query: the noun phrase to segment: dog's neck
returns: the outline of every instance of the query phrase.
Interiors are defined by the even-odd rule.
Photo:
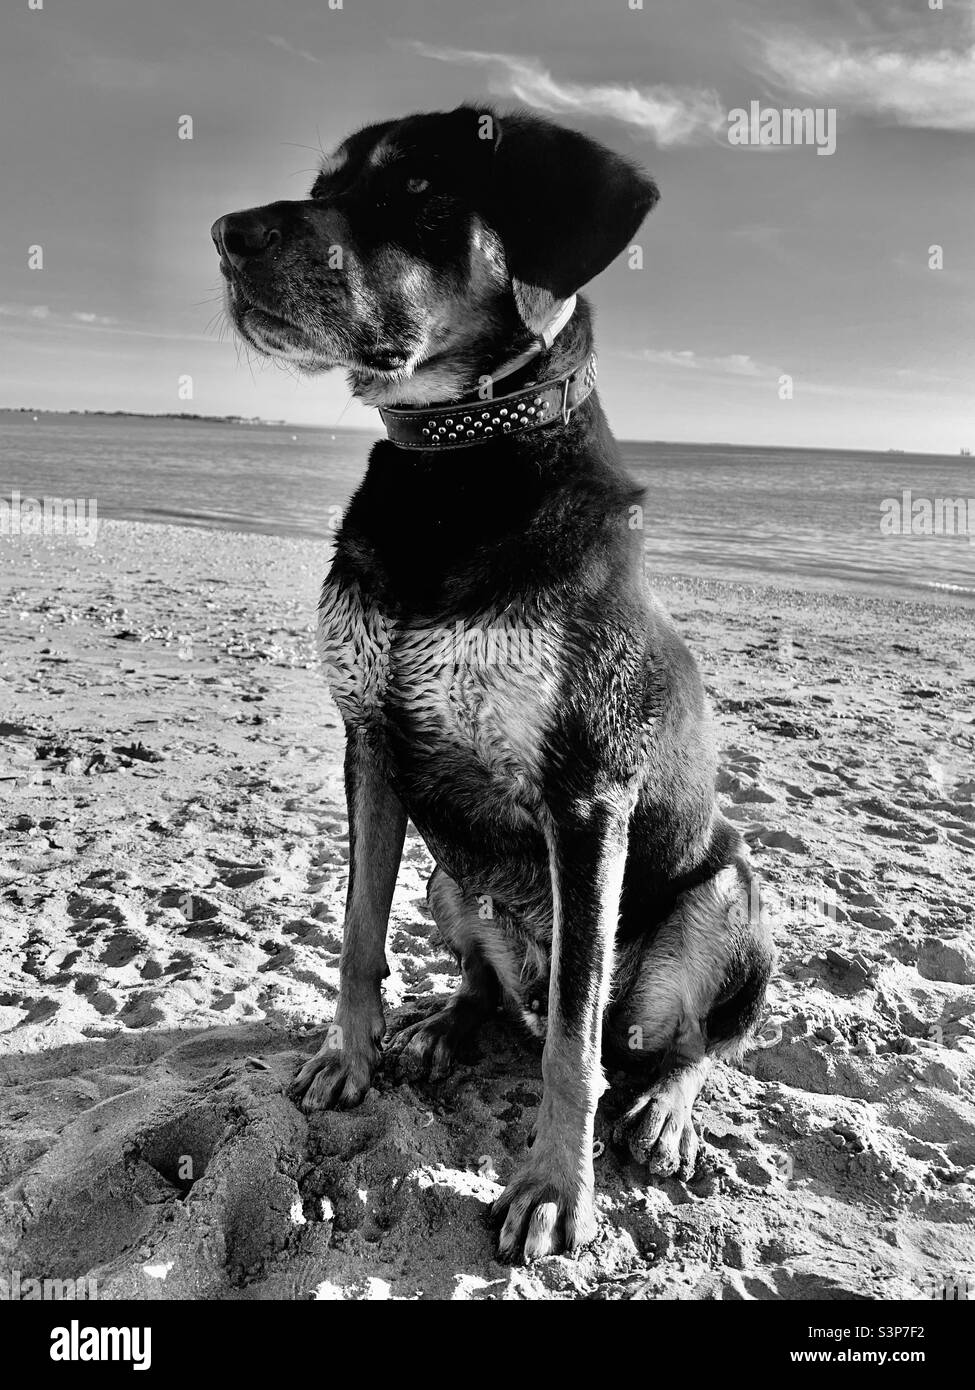
[[[547,432],[569,424],[572,414],[584,404],[594,389],[597,371],[595,353],[577,351],[574,363],[556,372],[555,360],[571,358],[571,343],[589,339],[587,324],[578,325],[578,332],[562,332],[572,326],[572,303],[543,327],[543,331],[531,346],[479,377],[476,392],[422,405],[378,406],[390,442],[404,451],[439,452],[489,446],[543,429]]]
[[[592,351],[591,315],[585,299],[574,296],[563,302],[538,333],[527,328],[512,307],[503,304],[489,318],[474,325],[469,336],[421,362],[407,378],[393,380],[362,372],[354,372],[349,380],[355,395],[367,405],[403,408],[459,404],[475,398],[488,380],[499,394],[528,388],[534,383],[553,379],[570,371]]]
[[[577,297],[573,294],[559,306],[549,319],[534,336],[529,346],[490,372],[490,382],[493,393],[504,392],[525,379],[525,373],[536,365],[535,359],[540,358],[542,354],[552,349],[555,341],[571,320],[577,305]]]

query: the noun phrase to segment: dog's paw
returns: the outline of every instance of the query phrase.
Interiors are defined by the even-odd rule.
[[[458,1048],[469,1031],[458,1017],[456,1009],[449,1005],[394,1033],[386,1044],[386,1054],[394,1059],[397,1073],[409,1081],[421,1081],[427,1079],[434,1082],[444,1079],[452,1069]]]
[[[567,1153],[553,1161],[547,1161],[543,1151],[536,1152],[534,1147],[531,1154],[492,1208],[492,1215],[500,1224],[499,1255],[504,1261],[530,1263],[536,1259],[555,1254],[575,1255],[595,1238],[597,1227],[594,1203],[591,1160],[586,1171],[573,1172]]]
[[[632,1107],[614,1129],[614,1141],[628,1152],[634,1161],[645,1165],[652,1176],[660,1177],[677,1176],[685,1181],[693,1177],[699,1154],[699,1139],[693,1117],[693,1108],[698,1090],[686,1084],[678,1073],[657,1083]]]
[[[342,1109],[354,1107],[360,1103],[368,1090],[381,1058],[380,1045],[384,1024],[381,1015],[360,1021],[344,1027],[338,1021],[329,1028],[328,1036],[320,1049],[298,1072],[290,1088],[290,1095],[308,1113],[321,1109]]]

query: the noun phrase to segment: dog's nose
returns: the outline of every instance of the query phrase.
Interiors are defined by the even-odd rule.
[[[257,212],[248,211],[226,215],[216,220],[211,229],[211,235],[219,254],[237,268],[241,268],[248,262],[264,255],[280,246],[282,238],[280,229]]]

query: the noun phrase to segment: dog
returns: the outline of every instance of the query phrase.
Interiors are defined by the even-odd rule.
[[[379,409],[386,427],[343,519],[318,611],[318,646],[345,729],[350,868],[337,1011],[326,1045],[299,1070],[293,1092],[307,1110],[358,1105],[382,1060],[385,932],[409,817],[435,860],[427,896],[437,928],[458,959],[462,983],[448,1004],[392,1038],[388,1050],[417,1072],[444,1077],[463,1042],[499,1008],[543,1039],[543,1093],[530,1149],[495,1205],[501,1259],[516,1261],[579,1251],[596,1236],[592,1134],[608,1059],[635,1072],[641,1094],[619,1125],[616,1138],[654,1175],[691,1176],[698,1152],[693,1106],[714,1060],[740,1056],[760,1017],[774,952],[755,900],[745,844],[715,805],[716,762],[706,698],[694,660],[647,586],[634,510],[642,495],[625,473],[596,393],[591,311],[577,293],[627,246],[659,195],[643,171],[588,137],[533,115],[465,107],[370,125],[347,138],[321,168],[307,197],[231,214],[213,224],[230,316],[241,338],[261,353],[310,373],[344,367],[354,395]]]

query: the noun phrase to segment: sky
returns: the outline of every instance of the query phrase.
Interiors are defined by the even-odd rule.
[[[297,379],[275,363],[245,360],[220,324],[220,279],[208,227],[223,212],[305,194],[319,158],[357,126],[419,110],[449,109],[465,100],[531,108],[595,136],[647,167],[660,185],[662,200],[635,238],[641,254],[625,253],[593,283],[602,399],[618,437],[954,453],[975,440],[975,9],[956,0],[497,0],[6,0],[0,29],[0,405],[253,415],[327,426],[378,428],[375,413],[350,400],[343,373]],[[835,152],[820,155],[815,145],[733,144],[731,112],[761,108],[835,110]],[[29,266],[31,247],[42,248],[42,265]]]

